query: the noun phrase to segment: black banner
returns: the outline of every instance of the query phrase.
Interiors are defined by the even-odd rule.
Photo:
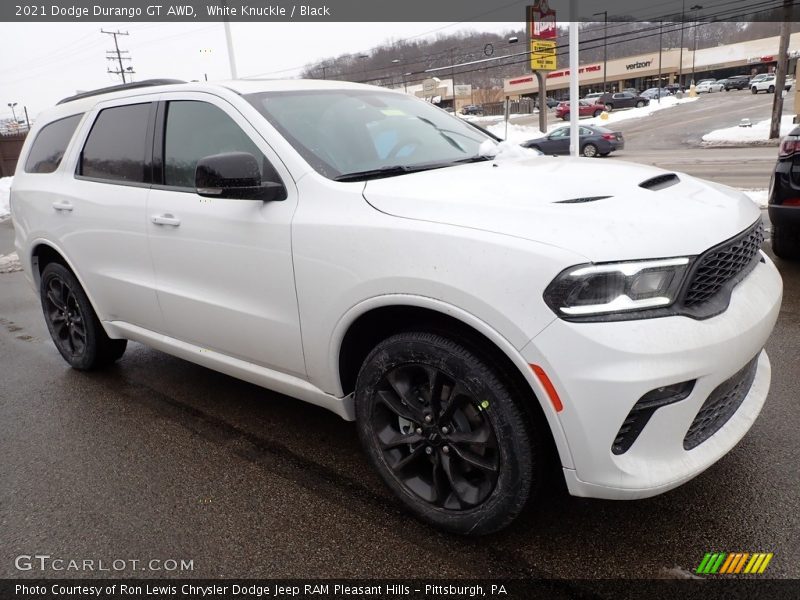
[[[546,599],[681,600],[685,599],[722,600],[751,599],[794,600],[800,596],[800,580],[737,579],[732,577],[711,579],[604,580],[379,580],[200,580],[140,579],[116,580],[112,579],[18,580],[0,580],[0,597],[4,600],[31,598],[47,600],[143,600],[147,599],[258,600],[266,599],[341,600],[445,600],[477,598],[496,599]]]
[[[149,22],[215,22],[225,20],[234,22],[414,22],[452,21],[469,22],[508,22],[525,20],[526,6],[533,0],[438,0],[434,3],[427,0],[318,0],[306,3],[290,0],[178,0],[165,2],[133,0],[4,0],[0,5],[0,21],[19,22]],[[597,11],[602,8],[609,21],[669,22],[724,21],[730,22],[800,20],[800,0],[737,0],[709,3],[704,7],[680,0],[605,0],[602,4],[594,0],[577,0],[575,13],[571,14],[569,0],[548,0],[549,8],[556,11],[558,21],[598,21]]]

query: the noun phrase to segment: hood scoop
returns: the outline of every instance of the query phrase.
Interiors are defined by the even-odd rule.
[[[670,187],[680,182],[680,180],[675,173],[669,173],[667,174],[659,175],[648,179],[640,183],[639,187],[653,191],[656,191]]]
[[[605,199],[613,197],[608,195],[602,196],[595,196],[579,197],[570,199],[560,200],[553,203],[574,204],[587,203]]]

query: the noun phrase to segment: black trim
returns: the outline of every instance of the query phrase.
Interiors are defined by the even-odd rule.
[[[152,162],[152,180],[153,186],[162,186],[164,182],[164,142],[166,119],[167,101],[158,101],[153,126],[153,134],[151,150]]]
[[[98,95],[113,93],[119,91],[158,86],[180,84],[185,84],[187,81],[175,79],[151,79],[137,82],[115,85],[79,93],[69,97],[64,98],[57,102],[58,105]]]
[[[673,173],[669,173],[667,174],[659,175],[648,179],[640,183],[639,187],[653,191],[656,191],[670,187],[680,182],[679,177]]]

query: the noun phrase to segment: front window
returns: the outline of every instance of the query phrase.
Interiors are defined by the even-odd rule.
[[[407,172],[448,166],[462,162],[485,160],[487,147],[494,148],[495,142],[474,127],[432,105],[407,95],[377,90],[317,90],[309,91],[271,92],[251,94],[245,97],[292,145],[316,171],[328,178],[352,181],[400,174]]]

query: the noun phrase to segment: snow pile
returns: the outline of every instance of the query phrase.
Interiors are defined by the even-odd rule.
[[[10,189],[13,177],[0,178],[0,221],[10,214],[9,204]]]
[[[747,195],[749,198],[761,208],[766,208],[768,204],[768,189],[742,189],[738,191],[740,191]]]
[[[751,127],[741,127],[737,125],[730,127],[715,130],[702,136],[702,140],[710,145],[719,144],[756,144],[768,142],[769,131],[770,127],[770,118],[753,124]],[[792,115],[783,115],[780,127],[780,137],[788,135],[794,127]]]
[[[493,158],[496,162],[500,160],[509,160],[523,158],[528,158],[541,155],[539,151],[521,147],[518,142],[508,140],[497,143],[491,140],[485,140],[479,148],[479,155]]]
[[[582,125],[588,124],[605,127],[624,120],[647,117],[658,111],[674,107],[680,104],[696,101],[697,97],[686,97],[679,99],[671,95],[662,99],[660,104],[652,100],[650,105],[641,108],[621,109],[607,113],[607,120],[601,117],[583,118],[578,122]],[[517,143],[544,136],[536,125],[526,126],[508,123],[508,141]],[[504,121],[488,126],[485,128],[497,136],[505,139],[506,126]],[[568,121],[556,119],[552,113],[548,118],[548,132],[569,124]]]

